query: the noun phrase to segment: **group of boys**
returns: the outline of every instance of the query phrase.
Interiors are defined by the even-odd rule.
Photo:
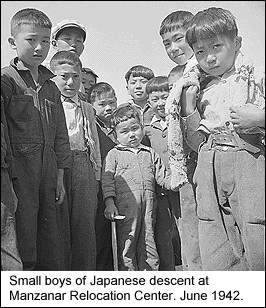
[[[117,242],[119,270],[175,270],[176,266],[182,264],[184,270],[264,270],[264,166],[265,104],[263,82],[256,80],[256,72],[250,63],[246,64],[240,51],[241,43],[234,17],[229,11],[218,8],[210,8],[195,14],[185,11],[174,11],[162,21],[159,32],[168,56],[176,65],[167,76],[154,76],[152,69],[139,65],[133,67],[124,75],[131,98],[128,102],[118,104],[114,89],[106,82],[97,82],[98,77],[91,69],[83,68],[79,57],[84,49],[86,29],[77,22],[63,21],[53,29],[52,44],[57,51],[49,63],[50,70],[41,65],[49,51],[52,23],[44,13],[34,9],[23,9],[12,17],[10,45],[18,54],[8,67],[1,69],[1,177],[5,184],[1,184],[1,216],[2,228],[1,261],[2,270],[113,270],[110,221],[114,220],[116,215],[124,215],[125,219],[117,221]],[[181,186],[172,186],[173,166],[169,160],[169,143],[174,140],[185,162],[187,181]],[[179,140],[168,132],[168,123],[178,119],[183,134]],[[177,109],[171,109],[175,102],[179,103]]]

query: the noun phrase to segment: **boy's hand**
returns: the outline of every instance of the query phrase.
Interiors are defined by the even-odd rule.
[[[58,172],[57,184],[56,191],[56,205],[59,205],[63,203],[64,198],[65,194],[65,190],[64,186],[63,181],[64,170],[63,169],[59,169]]]
[[[265,127],[265,115],[264,110],[258,109],[255,105],[251,104],[246,104],[245,106],[237,107],[231,107],[229,108],[230,112],[231,121],[235,129],[241,129],[254,127],[256,126]]]
[[[109,197],[105,199],[105,203],[106,207],[104,213],[105,218],[109,219],[110,220],[114,220],[114,217],[118,215],[119,215],[119,213],[115,205],[114,199],[113,197]]]
[[[181,110],[182,116],[187,116],[194,112],[194,111],[196,107],[196,102],[198,87],[194,85],[191,85],[191,86],[183,88],[181,96]]]

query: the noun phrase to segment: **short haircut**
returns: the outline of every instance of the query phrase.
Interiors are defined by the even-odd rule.
[[[193,14],[191,12],[187,11],[176,11],[174,12],[173,12],[167,16],[165,18],[162,22],[160,26],[159,34],[162,35],[166,33],[178,30],[180,28],[187,29],[192,18],[193,18]]]
[[[154,73],[153,72],[150,68],[140,65],[136,65],[136,66],[131,67],[125,75],[126,82],[128,83],[128,81],[131,75],[134,77],[142,77],[147,79],[148,80],[149,80],[154,77]]]
[[[100,96],[101,94],[106,93],[112,93],[116,98],[116,94],[114,88],[109,84],[105,82],[100,82],[93,85],[92,85],[88,92],[88,98],[89,102],[93,104],[94,103],[96,98]]]
[[[146,87],[146,92],[148,95],[153,92],[162,91],[170,92],[169,91],[168,77],[166,76],[156,76],[147,82]]]
[[[55,71],[57,66],[65,64],[67,64],[71,66],[79,66],[81,70],[82,69],[82,65],[81,61],[76,53],[69,51],[58,51],[58,52],[54,54],[50,61],[50,68],[53,72]]]
[[[12,17],[11,22],[11,34],[14,38],[20,30],[21,26],[24,25],[33,25],[36,27],[46,28],[51,29],[52,27],[52,23],[47,15],[46,16],[43,12],[36,9],[31,8],[27,8],[19,11]]]
[[[110,118],[110,126],[114,131],[118,124],[132,118],[137,119],[140,124],[141,124],[141,121],[139,112],[135,107],[130,104],[122,104],[116,108],[113,112]]]
[[[173,68],[171,70],[168,75],[168,78],[172,76],[179,75],[180,77],[182,76],[184,71],[185,65],[178,65]]]
[[[193,18],[189,27],[186,33],[186,39],[191,48],[198,40],[209,39],[215,37],[218,35],[223,35],[228,37],[233,40],[238,34],[238,30],[235,18],[230,11],[222,8],[211,7],[202,11],[198,12]]]

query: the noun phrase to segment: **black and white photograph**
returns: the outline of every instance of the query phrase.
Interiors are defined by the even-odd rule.
[[[1,1],[1,281],[1,307],[91,307],[265,307],[265,1]]]

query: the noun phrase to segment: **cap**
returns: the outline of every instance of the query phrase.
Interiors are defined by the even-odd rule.
[[[96,78],[100,78],[99,77],[93,70],[89,68],[83,67],[82,70],[82,72],[89,73],[90,73],[96,77]]]
[[[74,20],[64,19],[55,26],[52,29],[52,39],[56,39],[56,38],[58,34],[62,29],[67,28],[74,27],[80,29],[82,33],[85,42],[86,36],[86,30],[85,26],[81,24],[77,21]]]

